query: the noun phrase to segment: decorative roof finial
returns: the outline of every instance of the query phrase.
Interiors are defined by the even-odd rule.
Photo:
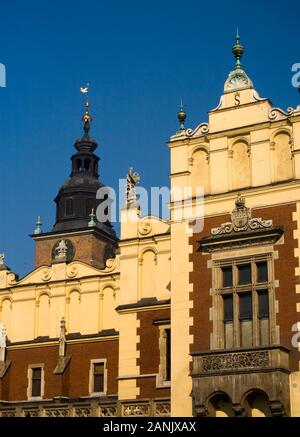
[[[39,215],[36,222],[36,227],[34,231],[35,236],[37,234],[41,234],[42,232],[42,223]]]
[[[86,100],[85,105],[86,109],[85,113],[82,118],[82,120],[84,124],[84,128],[85,136],[88,136],[90,127],[90,124],[92,120],[92,117],[90,113],[89,112],[89,100],[88,96],[89,88],[89,83],[86,83],[88,84],[84,87],[80,87],[80,89],[81,93],[86,94]]]
[[[0,265],[3,266],[4,266],[4,262],[5,254],[4,253],[0,253]]]
[[[183,106],[182,99],[181,100],[180,108],[177,114],[178,120],[180,124],[179,132],[184,131],[185,129],[184,122],[185,124],[186,117],[187,115],[185,111]]]
[[[238,28],[237,27],[236,41],[235,45],[232,48],[232,52],[236,59],[236,63],[235,67],[236,69],[240,69],[242,66],[241,62],[240,61],[244,52],[244,48],[240,43],[240,38],[238,30]]]
[[[66,323],[64,318],[63,316],[60,322],[60,328],[59,347],[59,355],[60,357],[65,356],[66,348],[66,325],[65,327]]]
[[[88,227],[95,227],[96,225],[96,215],[94,211],[94,208],[93,208],[90,215],[89,214],[90,220],[88,223]]]

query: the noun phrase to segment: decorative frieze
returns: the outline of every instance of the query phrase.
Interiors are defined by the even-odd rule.
[[[71,414],[69,414],[69,409],[68,407],[60,408],[62,407],[59,407],[55,408],[47,408],[44,410],[46,418],[47,417],[67,417]]]
[[[38,402],[27,406],[14,404],[15,408],[7,408],[7,406],[2,409],[0,407],[0,417],[12,417],[16,416],[31,417],[37,417],[41,416],[46,417],[116,417],[170,417],[171,408],[169,399],[150,399],[139,402],[138,401],[126,402],[119,401],[103,403],[93,399],[90,403],[71,404],[61,406],[53,404],[43,405]]]
[[[0,412],[0,416],[3,417],[15,417],[16,415],[16,410],[3,410],[1,411]]]
[[[122,416],[150,416],[150,404],[146,403],[148,404],[123,404],[122,407]]]
[[[166,401],[168,402],[155,402],[155,408],[154,415],[157,417],[169,417],[171,414],[171,407],[170,402]]]
[[[219,370],[241,369],[244,368],[261,368],[269,366],[269,358],[268,351],[255,351],[253,352],[229,353],[223,354],[203,356],[202,359],[202,371],[207,372]]]
[[[92,408],[90,407],[85,406],[81,406],[79,407],[75,407],[74,412],[74,416],[77,417],[88,417],[92,416]]]
[[[37,417],[41,416],[41,413],[39,409],[37,408],[27,408],[23,410],[23,416],[26,417]]]
[[[99,416],[102,417],[113,417],[117,416],[117,406],[115,405],[100,405],[99,410]]]

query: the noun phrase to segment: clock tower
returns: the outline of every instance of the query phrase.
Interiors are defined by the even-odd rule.
[[[85,113],[82,118],[84,134],[74,144],[76,151],[71,158],[71,173],[69,178],[61,187],[55,199],[56,207],[56,221],[51,231],[43,234],[39,220],[32,236],[36,243],[35,267],[60,262],[70,262],[74,260],[81,261],[99,268],[104,268],[106,259],[114,256],[117,243],[116,233],[109,221],[103,222],[97,221],[95,212],[102,200],[96,198],[97,190],[105,186],[99,179],[98,168],[99,158],[94,152],[98,146],[95,140],[91,138],[89,132],[92,119],[89,109],[88,88],[82,88],[81,91],[86,93]]]

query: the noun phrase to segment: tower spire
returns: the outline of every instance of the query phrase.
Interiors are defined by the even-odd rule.
[[[240,43],[240,38],[238,30],[238,28],[237,27],[237,31],[235,39],[236,39],[236,43],[234,44],[232,48],[232,52],[236,60],[235,68],[237,69],[241,69],[242,66],[241,61],[242,56],[244,52],[244,48]]]
[[[86,95],[85,109],[86,107],[84,115],[82,116],[82,120],[84,124],[84,130],[85,136],[89,136],[90,122],[91,124],[92,118],[92,117],[90,113],[89,112],[89,94],[88,96],[89,90],[89,83],[86,83],[88,84],[84,87],[80,87],[81,94],[82,93]]]

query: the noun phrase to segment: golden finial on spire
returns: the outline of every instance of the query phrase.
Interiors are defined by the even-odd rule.
[[[86,108],[85,113],[82,118],[82,120],[84,124],[84,131],[87,136],[89,131],[90,125],[91,120],[92,122],[92,117],[89,112],[89,100],[88,96],[89,90],[89,83],[86,83],[88,84],[84,87],[80,87],[80,92],[84,94],[86,94],[86,99],[85,106]]]

